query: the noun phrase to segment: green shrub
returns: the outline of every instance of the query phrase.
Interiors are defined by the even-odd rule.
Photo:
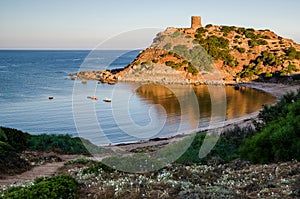
[[[173,61],[166,61],[165,64],[167,66],[173,67],[175,64],[175,62]]]
[[[239,34],[244,35],[244,34],[246,31],[246,29],[241,27],[242,28],[239,28],[235,31]]]
[[[180,34],[180,33],[177,29],[175,32],[169,35],[171,38],[175,38],[179,36]]]
[[[196,31],[198,35],[202,35],[202,34],[207,32],[209,31],[204,28],[202,26],[200,29],[199,27]]]
[[[291,47],[285,50],[286,56],[287,56],[289,60],[298,59],[300,59],[300,53],[299,51],[295,51],[297,50],[293,47]]]
[[[265,78],[270,78],[274,75],[272,73],[268,71],[268,73],[267,71],[264,75]]]
[[[73,138],[69,135],[52,135],[43,134],[39,135],[33,135],[29,142],[29,149],[31,150],[48,151],[46,152],[53,151],[54,151],[65,154],[89,154],[89,153],[85,146],[81,141],[80,138]]]
[[[142,62],[141,65],[144,65],[151,66],[151,62],[147,61],[146,62]]]
[[[212,24],[208,24],[204,27],[207,28],[209,28],[213,26]]]
[[[168,43],[164,45],[163,49],[168,50],[170,50],[172,46],[172,45],[169,41]]]
[[[7,137],[5,133],[2,129],[1,127],[0,129],[0,140],[3,141],[7,141]]]
[[[182,57],[187,58],[185,59],[189,59],[190,58],[189,51],[188,47],[185,45],[176,45],[178,46],[174,46],[172,51],[176,54],[181,56]]]
[[[245,78],[251,78],[255,75],[261,75],[259,74],[263,71],[262,70],[261,66],[253,64],[248,65],[244,66],[242,71],[239,74],[238,72],[238,77]]]
[[[159,59],[156,58],[151,61],[154,63],[158,63]]]
[[[262,63],[264,63],[262,64],[266,66],[268,65],[273,66],[277,66],[282,64],[283,62],[282,57],[278,57],[276,54],[276,53],[268,51],[262,51],[260,56],[256,57],[256,59],[255,60],[251,60],[251,63],[254,63],[256,65]]]
[[[268,36],[266,35],[262,35],[264,36],[261,36],[261,38],[266,39],[272,39]]]
[[[212,58],[216,60],[221,60],[225,61],[226,58],[227,60],[231,56],[229,53],[229,40],[225,38],[221,37],[214,36],[210,36],[205,39],[203,39],[199,40],[199,44],[203,47]]]
[[[140,65],[140,61],[135,61],[134,64],[135,66]]]
[[[181,62],[177,63],[176,63],[173,61],[167,61],[166,60],[165,65],[170,67],[174,69],[177,69],[184,65],[188,63],[186,60],[180,63]]]
[[[84,158],[76,158],[78,159],[70,160],[64,163],[64,165],[80,164],[87,164],[93,162],[92,160]]]
[[[244,159],[247,159],[255,163],[266,163],[283,161],[300,160],[300,100],[299,98],[300,92],[298,92],[298,95],[289,94],[285,96],[274,106],[268,108],[264,108],[263,113],[259,115],[263,118],[263,127],[261,131],[252,137],[248,139],[240,149],[241,155]],[[293,100],[297,97],[297,101]],[[280,110],[279,108],[283,108]]]
[[[257,41],[256,39],[256,43],[259,45],[266,45],[269,43],[267,41],[262,39],[258,39]]]
[[[191,64],[189,62],[187,69],[187,71],[193,75],[197,75],[199,72],[197,68]]]
[[[227,35],[231,32],[235,30],[237,28],[233,26],[222,26],[221,28],[221,32],[222,32]]]
[[[36,179],[36,180],[32,186],[26,187],[15,187],[7,189],[4,194],[3,199],[18,198],[38,198],[36,199],[43,198],[53,199],[62,198],[70,199],[74,198],[78,198],[77,193],[77,186],[75,180],[71,177],[67,175],[59,175],[61,176],[57,176],[49,178],[42,178]]]
[[[287,71],[289,73],[291,73],[295,71],[296,73],[298,71],[297,67],[295,66],[297,65],[291,64],[289,66],[288,64]]]
[[[267,126],[267,124],[272,122],[273,121],[277,120],[277,118],[284,117],[287,115],[288,111],[288,106],[297,100],[299,100],[300,98],[300,93],[298,92],[297,94],[293,93],[290,93],[286,94],[280,98],[278,102],[274,105],[264,105],[258,116],[258,117],[260,121],[259,123],[254,123],[257,130],[260,131]]]
[[[211,58],[207,53],[204,48],[203,48],[200,46],[196,46],[192,48],[194,49],[189,50],[189,59],[192,65],[197,67],[202,70],[209,71],[212,69],[213,62]],[[185,64],[187,64],[186,62]]]
[[[255,47],[256,46],[257,46],[256,40],[249,40],[248,42],[248,46],[251,48]]]
[[[225,162],[229,162],[235,159],[239,158],[239,147],[243,142],[247,138],[253,135],[254,133],[253,129],[249,128],[240,129],[238,126],[233,129],[225,132],[221,134],[220,138],[214,147],[209,154],[205,158],[201,159],[199,157],[199,152],[206,135],[205,133],[198,133],[195,137],[191,145],[185,152],[176,162],[183,164],[190,164],[195,163],[206,164],[213,157],[218,157],[225,161]]]
[[[241,47],[239,47],[237,48],[238,52],[243,53],[247,52],[246,51],[246,49]]]
[[[247,38],[254,39],[258,38],[257,37],[253,31],[248,31],[248,30],[244,33],[246,37]]]
[[[22,132],[22,131],[15,129],[3,127],[0,127],[1,131],[1,134],[0,141],[2,141],[6,142],[15,149],[15,150],[20,152],[21,151],[25,149],[26,149],[27,146],[31,136],[30,134]]]

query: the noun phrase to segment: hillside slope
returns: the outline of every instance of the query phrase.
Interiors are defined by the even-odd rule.
[[[163,83],[192,83],[197,84],[215,82],[228,82],[251,81],[259,78],[267,80],[273,77],[289,76],[300,71],[300,45],[296,43],[292,40],[281,37],[269,30],[256,30],[249,28],[230,26],[221,26],[208,24],[204,27],[194,28],[177,28],[169,27],[164,31],[157,34],[150,47],[142,51],[134,61],[122,70],[104,71],[93,71],[94,75],[86,72],[78,72],[77,77],[84,79],[96,79],[105,82],[128,81],[158,82]],[[87,77],[92,75],[94,78]]]

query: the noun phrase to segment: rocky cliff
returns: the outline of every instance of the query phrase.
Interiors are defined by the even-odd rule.
[[[81,72],[76,75],[83,79],[96,79],[105,82],[128,81],[156,82],[165,83],[177,83],[198,84],[214,82],[230,82],[249,81],[257,79],[269,80],[275,77],[289,76],[300,72],[300,45],[289,39],[281,37],[269,30],[256,30],[249,28],[230,26],[221,26],[208,24],[204,27],[196,28],[175,28],[171,27],[156,35],[151,46],[140,53],[136,59],[122,70],[104,71],[95,71],[91,73]],[[93,76],[93,78],[88,77]]]

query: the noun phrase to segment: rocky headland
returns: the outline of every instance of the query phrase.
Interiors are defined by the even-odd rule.
[[[136,59],[127,66],[122,69],[94,71],[83,71],[75,73],[79,79],[90,80],[97,80],[104,83],[115,83],[119,81],[128,82],[147,82],[167,84],[216,84],[231,83],[248,82],[256,80],[275,82],[281,79],[288,81],[299,78],[300,64],[300,45],[291,40],[282,37],[269,30],[255,30],[251,28],[247,28],[231,26],[222,26],[209,24],[202,28],[200,17],[192,17],[192,24],[190,28],[179,28],[169,27],[164,31],[157,34],[150,47],[140,52]]]

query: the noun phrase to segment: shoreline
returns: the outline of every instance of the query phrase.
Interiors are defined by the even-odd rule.
[[[122,143],[103,146],[102,147],[110,149],[114,151],[119,150],[127,151],[128,152],[134,149],[146,147],[152,147],[164,145],[179,141],[183,139],[190,134],[179,134],[171,137],[167,137],[155,138],[148,140],[129,143]],[[252,124],[252,120],[256,119],[258,115],[260,110],[241,117],[228,120],[217,124],[211,125],[202,129],[195,129],[194,133],[208,132],[217,131],[221,131],[221,134],[227,130],[231,130],[237,126],[241,128],[253,125]],[[297,92],[298,89],[300,89],[300,85],[290,85],[275,83],[253,82],[243,83],[237,84],[242,87],[246,87],[258,90],[272,95],[278,99],[285,94],[291,92]]]

